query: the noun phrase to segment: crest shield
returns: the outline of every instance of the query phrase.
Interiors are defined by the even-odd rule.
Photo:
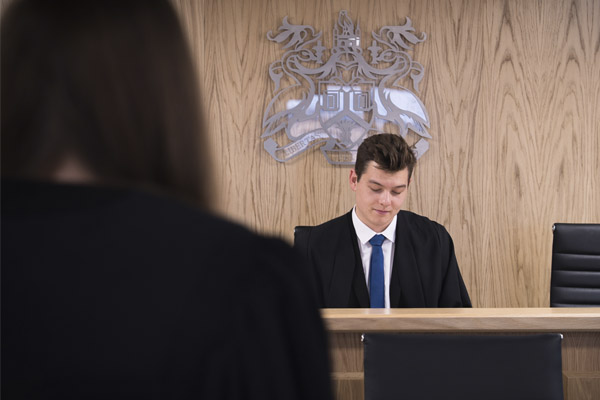
[[[397,133],[406,139],[410,132],[417,138],[412,145],[418,159],[429,147],[426,139],[431,137],[427,131],[429,118],[423,104],[416,94],[424,72],[423,66],[413,60],[407,51],[427,38],[425,34],[415,35],[411,20],[407,17],[404,25],[383,27],[377,33],[372,31],[372,45],[366,48],[367,58],[363,54],[359,24],[353,22],[346,11],[341,11],[333,30],[333,45],[329,50],[322,45],[322,33],[307,25],[292,25],[286,16],[277,33],[268,32],[268,39],[283,45],[284,55],[269,66],[269,73],[274,85],[273,98],[269,103],[263,117],[263,130],[264,148],[276,161],[285,162],[299,155],[310,148],[319,147],[330,164],[353,165],[358,147],[364,138],[370,135],[385,132]],[[413,90],[401,85],[407,81]]]

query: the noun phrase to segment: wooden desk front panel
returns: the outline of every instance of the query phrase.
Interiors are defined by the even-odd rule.
[[[566,400],[600,399],[600,309],[480,309],[458,310],[362,310],[323,310],[323,314],[329,333],[333,386],[337,399],[352,400],[363,400],[364,394],[363,345],[360,338],[363,332],[376,332],[484,334],[531,334],[545,332],[553,332],[562,333],[564,337],[562,345],[563,371],[563,381]]]

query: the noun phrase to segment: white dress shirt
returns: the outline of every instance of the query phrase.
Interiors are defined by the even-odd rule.
[[[392,268],[392,262],[394,255],[394,247],[397,219],[396,215],[386,229],[382,232],[375,232],[362,222],[357,215],[354,207],[352,213],[352,220],[357,235],[360,252],[367,285],[367,290],[369,290],[369,275],[372,247],[369,241],[375,234],[381,234],[386,237],[382,245],[382,249],[384,258],[384,273],[385,295],[385,308],[390,308],[390,296],[389,292]]]

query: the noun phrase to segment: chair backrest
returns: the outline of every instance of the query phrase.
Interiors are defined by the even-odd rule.
[[[312,226],[296,226],[294,229],[294,247],[299,253],[301,257],[306,257],[308,253],[308,243]],[[310,264],[307,264],[309,274],[312,280],[315,298],[319,307],[323,307],[324,303],[317,279],[314,272],[312,268],[310,268]]]
[[[574,224],[556,223],[553,227],[552,268],[550,303],[551,307],[571,307],[600,306],[600,224]]]
[[[299,250],[302,254],[306,254],[308,244],[308,240],[312,226],[296,226],[294,229],[294,247]]]
[[[482,400],[509,399],[513,400],[528,399],[563,400],[561,334],[501,335],[412,334],[365,334],[364,343],[365,400],[379,400],[396,399],[411,400],[422,399],[435,400],[439,399]]]

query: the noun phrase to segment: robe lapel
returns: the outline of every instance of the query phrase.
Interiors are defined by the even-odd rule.
[[[333,268],[331,282],[327,292],[326,304],[332,305],[336,307],[347,307],[353,296],[356,297],[360,307],[369,307],[369,298],[361,260],[355,231],[352,224],[351,211],[342,223],[340,235],[338,239],[334,253]]]
[[[353,225],[351,212],[347,214],[347,221],[349,225],[349,230],[351,238],[352,248],[352,254],[354,258],[353,279],[353,290],[358,302],[358,306],[362,308],[370,308],[370,299],[368,291],[361,257],[356,232]]]
[[[355,264],[354,255],[351,247],[349,244],[349,238],[347,238],[345,245],[343,240],[338,241],[338,246],[335,250],[335,257],[331,282],[328,292],[327,304],[335,305],[335,307],[347,307],[353,285],[353,280]]]
[[[411,228],[408,224],[408,222],[401,211],[398,215],[396,231],[396,238],[392,274],[390,282],[390,305],[392,308],[405,307],[425,307],[425,298],[420,275],[414,252],[413,244],[409,233]]]

